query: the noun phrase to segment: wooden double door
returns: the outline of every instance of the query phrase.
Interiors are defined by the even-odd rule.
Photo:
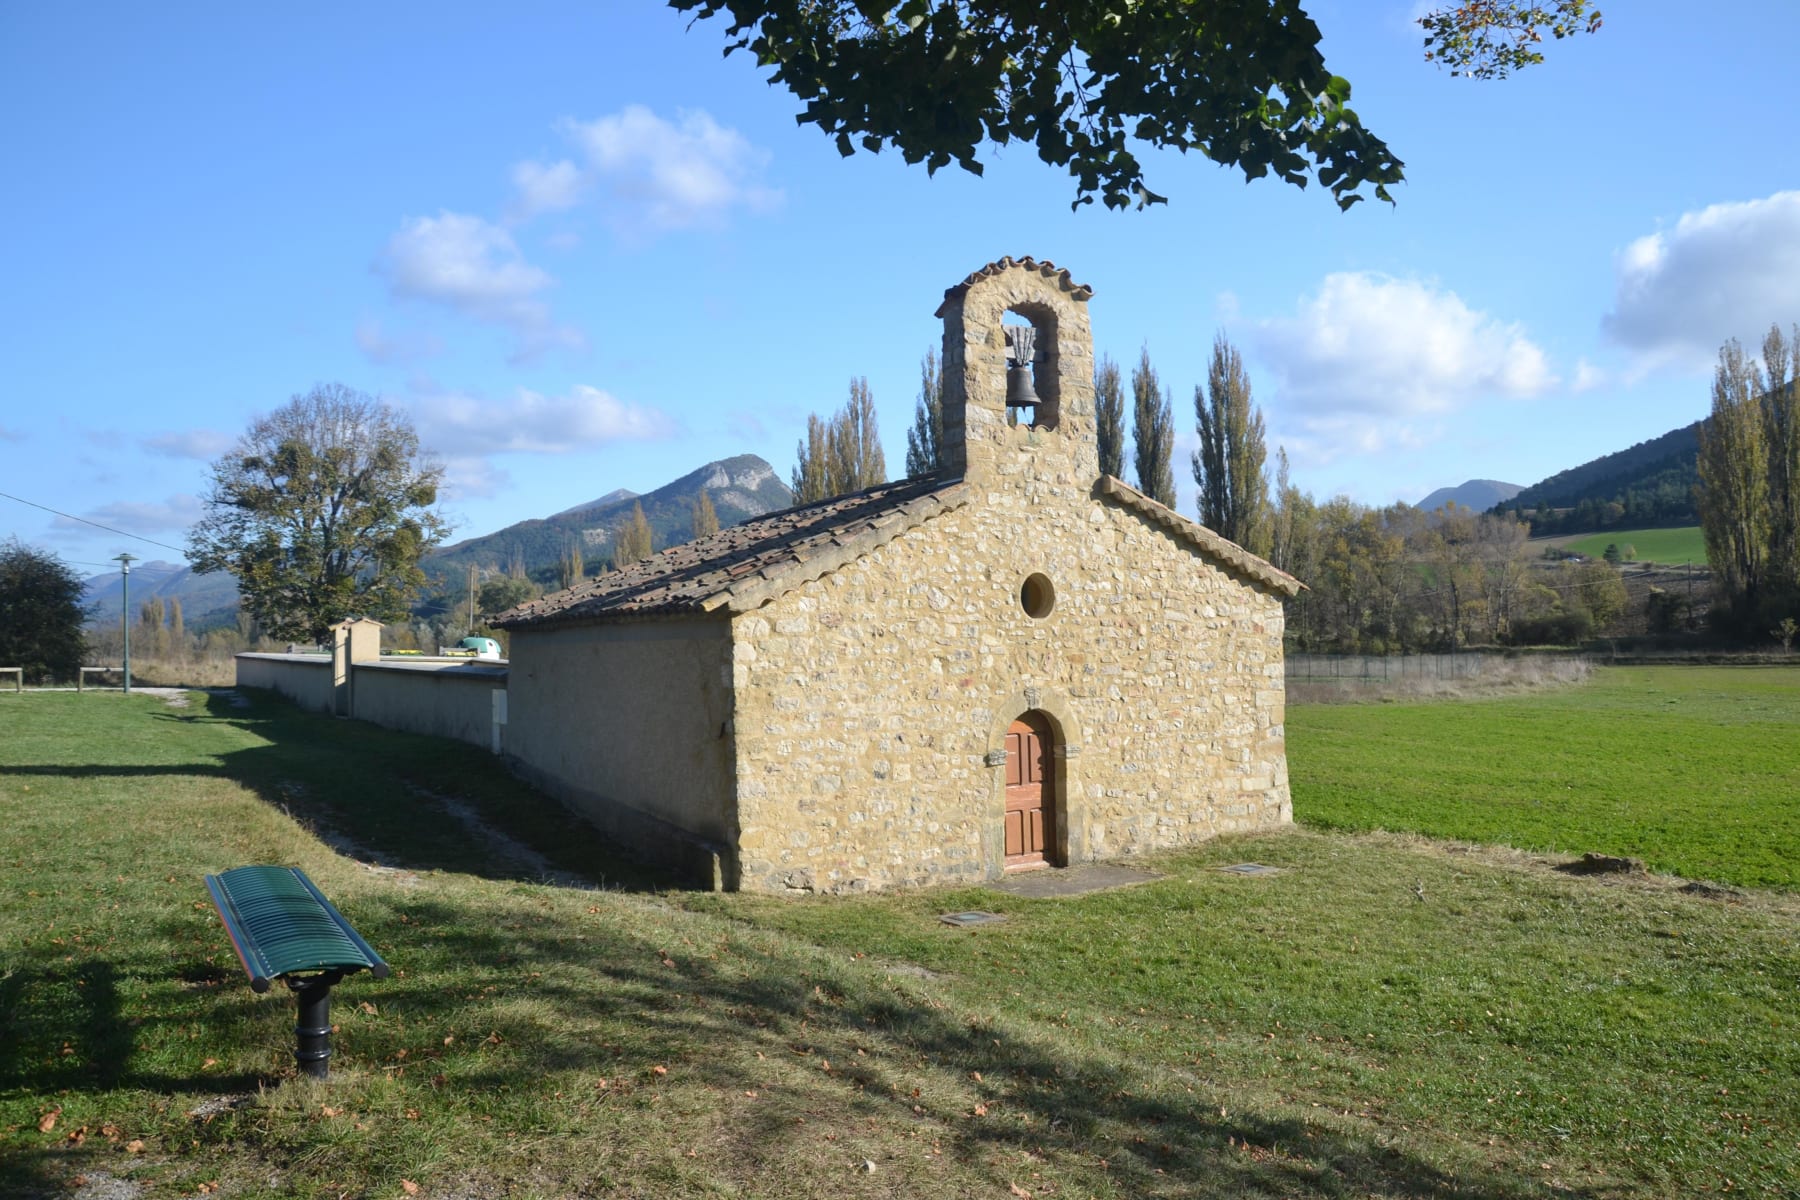
[[[1052,736],[1048,724],[1035,714],[1027,714],[1012,723],[1006,738],[1006,776],[1004,829],[1004,866],[1010,869],[1047,865],[1053,859],[1055,830]]]

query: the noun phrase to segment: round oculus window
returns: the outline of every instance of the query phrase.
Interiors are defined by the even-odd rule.
[[[1042,573],[1034,573],[1025,580],[1020,590],[1020,603],[1027,615],[1035,619],[1043,619],[1050,615],[1055,605],[1055,592],[1050,579]]]

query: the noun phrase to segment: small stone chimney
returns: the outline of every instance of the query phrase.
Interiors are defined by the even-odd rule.
[[[1098,476],[1093,380],[1094,362],[1087,304],[1093,291],[1050,262],[1007,257],[983,267],[949,290],[936,314],[944,320],[942,360],[944,474],[988,485],[1010,476],[1050,472],[1084,486]],[[1004,319],[1010,312],[1035,328],[1034,389],[1040,402],[1035,413],[1024,409],[1018,425],[1007,423],[1007,342]]]

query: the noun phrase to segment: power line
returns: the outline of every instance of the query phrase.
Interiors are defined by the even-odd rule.
[[[186,556],[186,550],[142,536],[57,510],[35,502],[0,491],[0,496],[53,514],[63,518],[86,524],[119,535],[145,542]]]

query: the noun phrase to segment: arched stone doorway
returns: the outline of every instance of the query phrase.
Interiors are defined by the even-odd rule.
[[[1061,840],[1057,809],[1055,736],[1052,723],[1041,712],[1029,711],[1012,721],[1005,740],[1005,799],[1003,837],[1004,869],[1011,871],[1054,865]]]

